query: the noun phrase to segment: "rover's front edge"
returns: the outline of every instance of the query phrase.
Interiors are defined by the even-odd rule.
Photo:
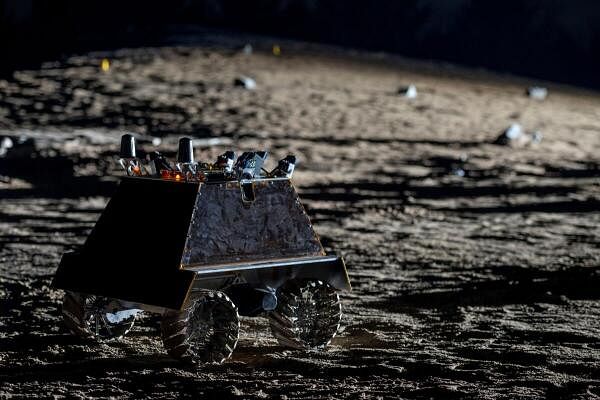
[[[241,186],[229,183],[209,183],[201,185],[192,218],[182,259],[182,269],[194,271],[198,275],[197,281],[207,283],[212,278],[235,275],[239,280],[251,285],[278,288],[289,279],[317,279],[328,283],[338,290],[351,290],[343,259],[339,256],[326,254],[289,178],[263,178],[249,180],[245,183],[252,185],[254,201],[248,202],[241,200]]]

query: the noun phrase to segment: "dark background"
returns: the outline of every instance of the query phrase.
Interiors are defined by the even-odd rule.
[[[34,64],[45,59],[53,59],[67,53],[130,46],[160,44],[167,30],[186,25],[213,27],[287,37],[378,51],[384,50],[411,57],[440,60],[595,88],[600,87],[600,2],[592,0],[557,1],[547,0],[476,1],[472,0],[378,0],[260,0],[254,1],[218,0],[133,0],[129,1],[113,0],[92,1],[57,0],[52,2],[39,0],[0,0],[2,68],[4,72]]]

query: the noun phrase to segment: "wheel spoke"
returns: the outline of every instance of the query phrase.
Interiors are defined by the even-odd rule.
[[[110,326],[110,324],[106,317],[106,314],[103,313],[101,318],[102,320],[102,322],[107,332],[107,336],[111,337],[113,332]]]
[[[99,334],[100,328],[100,323],[97,314],[94,314],[95,328],[95,333],[97,337],[100,337],[100,332]]]

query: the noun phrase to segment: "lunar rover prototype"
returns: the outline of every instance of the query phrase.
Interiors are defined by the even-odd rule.
[[[157,151],[141,159],[136,157],[135,138],[124,134],[121,143],[121,164],[129,175],[123,178],[86,241],[79,251],[64,254],[54,279],[53,286],[65,290],[62,311],[64,322],[73,334],[103,340],[121,338],[131,329],[139,312],[159,313],[162,317],[160,329],[163,345],[172,357],[195,362],[222,362],[231,356],[239,337],[239,315],[254,316],[267,314],[273,334],[280,344],[294,348],[319,349],[329,344],[339,328],[342,310],[337,291],[351,290],[343,258],[326,254],[290,180],[296,161],[294,156],[287,156],[270,172],[263,168],[267,152],[245,152],[236,159],[232,151],[220,155],[215,163],[195,162],[191,139],[180,139],[177,163],[173,165]]]

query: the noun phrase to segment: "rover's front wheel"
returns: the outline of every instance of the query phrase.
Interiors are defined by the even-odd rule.
[[[194,363],[222,363],[231,356],[236,346],[239,336],[240,321],[237,308],[227,295],[218,291],[203,291],[195,298],[181,311],[170,311],[164,315],[161,324],[161,335],[164,346],[171,357]]]
[[[277,290],[278,305],[276,309],[268,315],[272,332],[281,345],[301,349],[321,349],[327,346],[336,334],[339,328],[342,314],[340,299],[335,289],[325,282],[314,280],[291,280]]]
[[[68,329],[75,335],[86,338],[93,338],[100,341],[105,340],[120,339],[131,330],[135,322],[135,317],[139,310],[110,310],[109,307],[111,303],[110,299],[68,291],[66,291],[63,299],[62,310],[62,314],[63,320]]]

